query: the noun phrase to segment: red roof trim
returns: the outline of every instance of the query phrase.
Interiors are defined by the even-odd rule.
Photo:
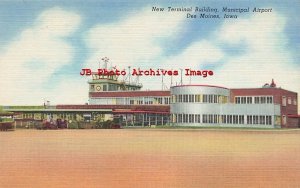
[[[137,110],[133,111],[129,110],[115,110],[112,112],[117,114],[128,113],[144,113],[159,114],[170,114],[169,112],[165,112],[151,111],[147,111]]]
[[[170,91],[120,91],[116,92],[90,92],[89,95],[91,97],[133,97],[154,96],[170,96]]]
[[[290,118],[300,118],[300,113],[299,115],[295,114],[288,114],[290,115],[286,115]]]
[[[278,90],[282,91],[289,92],[296,94],[297,94],[297,92],[291,91],[286,89],[274,87],[262,88],[264,87],[260,87],[256,88],[232,88],[230,89],[234,91],[239,90]]]
[[[182,87],[191,86],[195,86],[210,87],[214,87],[218,88],[227,89],[229,90],[230,89],[225,87],[212,85],[198,84],[191,84],[189,85],[182,85],[172,86],[172,88],[175,87]]]
[[[170,110],[170,106],[168,105],[57,105],[56,109],[91,109],[89,110],[97,109],[110,109],[115,110],[126,109],[130,109],[138,111],[140,110],[151,111],[157,111],[155,110],[162,112],[169,112]]]

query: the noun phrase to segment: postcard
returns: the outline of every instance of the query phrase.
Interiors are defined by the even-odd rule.
[[[300,82],[300,22],[299,18],[300,2],[295,0],[283,1],[272,0],[256,1],[235,0],[231,1],[162,1],[115,0],[111,1],[82,0],[74,1],[48,1],[15,0],[0,1],[0,187],[203,187],[300,187],[300,108],[299,104]]]

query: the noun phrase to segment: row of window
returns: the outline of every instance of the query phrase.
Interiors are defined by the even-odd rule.
[[[17,116],[17,118],[28,119],[34,119],[38,120],[45,119],[53,119],[51,118],[58,119],[77,120],[79,120],[83,119],[85,115],[81,113],[46,113],[48,114],[40,113],[24,113],[22,114]],[[107,114],[91,113],[91,118],[92,120],[96,120],[98,118],[105,118],[105,115]]]
[[[247,124],[262,124],[271,125],[272,123],[272,117],[270,116],[263,116],[259,115],[261,116],[255,115],[248,115],[247,118]]]
[[[235,103],[238,104],[270,104],[274,103],[273,96],[236,96],[235,99]],[[296,98],[292,99],[292,97],[290,97],[282,96],[282,105],[285,106],[286,106],[287,104],[292,105],[290,104],[297,105],[297,100]]]
[[[154,104],[157,105],[158,103],[158,105],[162,104],[160,105],[165,105],[170,104],[170,98],[168,97],[137,97],[133,98],[130,98],[129,100],[129,104],[132,105],[137,105],[135,104],[144,105],[142,104],[150,105]],[[126,104],[128,103],[126,101],[129,99],[125,100],[125,105]]]
[[[90,86],[90,90],[91,92],[106,91],[111,91],[128,90],[139,90],[139,87],[122,86],[121,85],[111,84],[105,84],[97,85],[91,84]]]
[[[287,102],[290,106],[293,102],[293,105],[297,105],[297,99],[295,98],[294,97],[293,101],[291,97],[286,98],[286,96],[283,96],[282,99],[282,105],[285,106],[287,105]]]
[[[263,104],[267,103],[268,104],[272,104],[273,102],[273,97],[271,96],[236,96],[235,99],[235,103],[238,104]]]
[[[197,95],[191,94],[185,94],[181,95],[173,95],[172,98],[172,103],[228,103],[228,96],[219,95],[215,95],[209,94],[211,95],[205,94],[195,94]]]
[[[176,123],[197,123],[216,124],[220,124],[218,123],[227,124],[255,124],[268,125],[272,125],[272,118],[271,116],[259,115],[245,115],[247,116],[241,115],[227,115],[207,114],[201,114],[203,115],[197,114],[173,114],[173,122]]]
[[[170,104],[170,97],[106,97],[104,98],[91,98],[90,100],[90,104],[94,104],[113,105],[166,105]]]

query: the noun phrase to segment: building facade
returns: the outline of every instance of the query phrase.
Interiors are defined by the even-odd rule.
[[[171,87],[170,90],[162,91],[143,91],[141,83],[120,81],[117,76],[99,76],[94,73],[89,83],[89,103],[84,105],[26,106],[7,106],[2,108],[7,111],[14,112],[18,114],[15,119],[19,126],[27,125],[33,122],[56,121],[62,121],[67,122],[78,121],[82,122],[105,121],[117,116],[121,118],[123,126],[141,126],[160,125],[183,126],[220,127],[244,127],[267,128],[296,128],[300,127],[300,117],[297,110],[298,108],[297,93],[276,87],[275,83],[266,84],[261,88],[243,88],[231,89],[219,86],[203,85],[180,85]]]
[[[248,95],[248,97],[232,96],[232,92],[230,89],[222,87],[206,85],[183,85],[181,86],[176,86],[171,88],[172,101],[171,106],[172,121],[174,125],[191,126],[200,126],[209,127],[213,126],[218,127],[245,127],[268,128],[280,128],[280,105],[273,102],[273,96],[271,95],[258,96],[261,101],[257,102],[257,97]]]
[[[175,86],[171,88],[171,118],[174,125],[181,126],[202,126],[209,127],[213,126],[218,127],[245,127],[268,128],[300,128],[300,117],[298,114],[298,110],[297,93],[280,88],[277,87],[273,80],[271,84],[266,84],[261,88],[247,88],[231,89],[217,86],[205,85],[185,85]]]

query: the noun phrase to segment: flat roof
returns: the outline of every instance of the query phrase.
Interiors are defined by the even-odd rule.
[[[231,90],[280,90],[293,93],[297,94],[297,92],[291,91],[286,89],[275,87],[261,87],[257,88],[231,88]]]
[[[137,113],[143,113],[158,114],[170,114],[170,112],[166,112],[152,111],[136,110],[113,110],[113,113],[117,114],[128,113],[126,114]]]
[[[94,111],[107,112],[107,111],[111,112],[113,110],[111,109],[8,109],[8,111],[13,112],[87,112],[92,111],[90,112]]]
[[[180,87],[195,86],[210,87],[220,88],[224,89],[228,89],[228,90],[230,89],[225,87],[212,85],[198,84],[190,84],[188,85],[181,85],[173,86],[170,88],[176,87]]]
[[[141,91],[141,90],[136,91],[138,90],[132,91],[133,90],[129,91],[114,91],[96,92],[89,92],[89,96],[92,97],[147,97],[166,96],[170,96],[170,90],[160,90],[156,91],[150,90],[149,91],[145,90]]]

